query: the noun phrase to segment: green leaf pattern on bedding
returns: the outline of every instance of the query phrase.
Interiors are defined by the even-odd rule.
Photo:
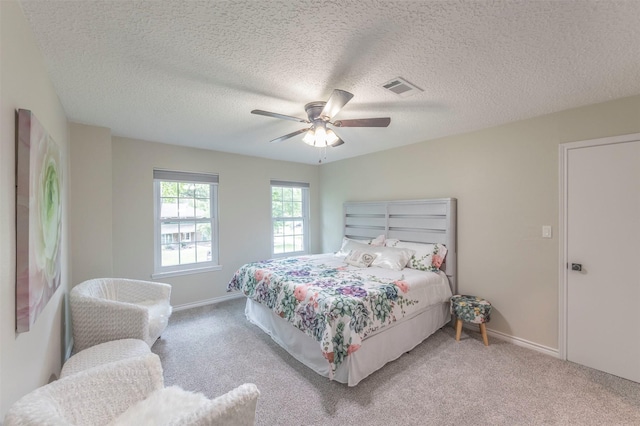
[[[228,286],[228,290],[240,290],[248,297],[264,305],[299,329],[319,342],[324,356],[330,364],[332,373],[352,353],[359,349],[363,339],[372,333],[404,317],[407,307],[418,304],[418,300],[406,298],[408,286],[400,272],[397,279],[382,279],[366,273],[362,269],[343,266],[329,266],[311,256],[269,260],[246,264],[236,272]]]

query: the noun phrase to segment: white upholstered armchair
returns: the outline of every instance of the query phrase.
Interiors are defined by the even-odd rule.
[[[142,356],[129,358],[95,367],[70,375],[39,388],[19,399],[9,410],[4,420],[5,426],[49,425],[54,426],[85,425],[89,426],[146,424],[151,425],[254,425],[255,413],[259,392],[255,384],[244,384],[218,398],[210,399],[201,394],[189,392],[175,386],[164,388],[161,360],[154,353]]]
[[[113,340],[132,338],[143,340],[151,347],[167,326],[171,310],[170,302],[171,286],[163,283],[117,278],[101,278],[85,281],[75,286],[70,293],[70,304],[75,353],[94,345]]]

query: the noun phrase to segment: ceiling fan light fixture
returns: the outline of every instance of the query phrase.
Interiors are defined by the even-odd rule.
[[[327,128],[319,123],[312,128],[308,130],[302,140],[307,144],[314,147],[321,148],[325,148],[333,145],[340,140],[333,130]]]
[[[339,139],[338,137],[333,130],[329,129],[326,132],[326,145],[333,146]]]
[[[327,145],[327,132],[324,126],[317,126],[316,130],[315,131],[315,142],[314,146],[319,147],[326,147]]]
[[[309,129],[303,138],[303,142],[309,145],[314,146],[315,146],[315,133],[313,129]]]

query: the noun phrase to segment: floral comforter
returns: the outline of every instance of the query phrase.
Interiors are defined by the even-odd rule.
[[[237,271],[228,285],[228,291],[240,290],[248,297],[266,306],[296,327],[319,342],[324,356],[328,360],[332,373],[352,353],[359,349],[363,339],[382,328],[413,314],[433,304],[446,302],[452,294],[445,274],[406,269],[402,271],[395,271],[379,268],[358,268],[345,264],[342,258],[329,254],[269,260],[246,264]]]

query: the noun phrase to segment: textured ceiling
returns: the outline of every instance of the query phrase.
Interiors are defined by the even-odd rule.
[[[337,132],[347,143],[327,151],[327,162],[626,96],[640,94],[640,1],[568,1],[395,1],[372,0],[254,1],[97,1],[73,2],[22,0],[22,6],[43,53],[51,78],[70,121],[108,127],[114,135],[263,157],[316,164],[321,150],[304,145],[301,135],[273,145],[267,141],[305,127],[300,123],[249,114],[255,108],[305,118],[304,103],[327,99],[335,87],[356,95],[336,117],[340,119],[391,116],[389,128],[341,128]],[[404,99],[384,89],[380,85],[400,75],[425,91]]]

